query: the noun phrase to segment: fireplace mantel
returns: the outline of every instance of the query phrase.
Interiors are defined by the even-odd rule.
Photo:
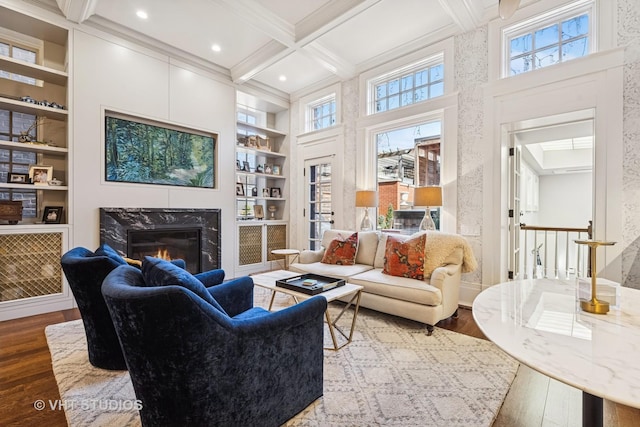
[[[127,234],[129,230],[152,230],[182,226],[199,227],[201,231],[201,271],[207,271],[212,269],[221,268],[221,250],[220,246],[221,238],[220,226],[221,222],[221,209],[143,208],[100,208],[100,241],[109,245],[125,257],[127,253]]]

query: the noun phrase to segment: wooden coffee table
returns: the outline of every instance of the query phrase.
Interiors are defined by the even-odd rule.
[[[348,283],[343,286],[338,287],[321,293],[316,295],[311,295],[280,287],[275,284],[276,280],[285,279],[301,275],[300,273],[284,270],[276,270],[270,272],[252,275],[253,280],[255,285],[270,290],[272,293],[268,309],[271,311],[276,293],[277,292],[292,296],[296,302],[308,299],[314,296],[321,296],[327,299],[327,303],[346,297],[351,297],[336,317],[332,319],[328,309],[326,310],[325,315],[333,344],[333,347],[325,347],[325,349],[332,350],[338,350],[351,342],[353,335],[360,303],[361,292],[364,287]],[[353,317],[348,335],[341,330],[336,324],[346,311],[352,304],[354,307]],[[339,346],[336,336],[335,331],[341,334],[347,340]]]

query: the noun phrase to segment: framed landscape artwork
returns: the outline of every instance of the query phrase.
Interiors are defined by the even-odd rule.
[[[216,188],[216,175],[215,164],[217,135],[190,129],[134,118],[116,113],[105,112],[105,167],[106,181],[211,188]]]

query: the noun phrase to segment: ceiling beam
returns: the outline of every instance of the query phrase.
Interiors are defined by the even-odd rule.
[[[339,56],[324,46],[319,41],[315,41],[305,46],[301,51],[303,53],[318,63],[326,69],[341,78],[346,80],[350,79],[356,75],[356,68],[354,64]]]
[[[438,0],[441,6],[445,11],[453,20],[458,27],[464,32],[475,30],[481,23],[483,18],[483,12],[480,2],[476,0]]]
[[[58,6],[61,11],[68,20],[78,23],[81,23],[89,18],[94,14],[98,0],[56,0]]]
[[[268,67],[278,62],[295,51],[275,41],[271,41],[238,64],[232,67],[230,71],[232,80],[235,83],[241,84],[253,78],[254,76]]]

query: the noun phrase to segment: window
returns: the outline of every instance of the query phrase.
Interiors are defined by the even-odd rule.
[[[413,205],[415,187],[441,185],[441,121],[437,120],[403,128],[393,129],[375,134],[377,153],[377,181],[379,202],[378,207],[378,228],[400,230],[404,234],[411,234],[417,231],[425,213],[424,208]],[[436,229],[440,229],[440,208],[431,208],[430,213],[436,225]]]
[[[369,114],[379,113],[421,102],[444,95],[444,68],[443,55],[440,54],[432,58],[386,74],[370,81],[369,88]]]
[[[592,35],[593,21],[592,2],[583,0],[507,28],[503,32],[505,55],[503,77],[511,76],[524,73],[588,55],[593,52],[594,41]]]
[[[314,131],[328,128],[336,124],[336,98],[335,93],[329,96],[316,101],[307,105],[307,131]]]
[[[0,41],[0,55],[9,57],[33,64],[35,64],[37,59],[37,52],[34,50],[26,49],[4,41]],[[36,79],[0,70],[0,77],[32,85],[36,85],[37,81]]]

